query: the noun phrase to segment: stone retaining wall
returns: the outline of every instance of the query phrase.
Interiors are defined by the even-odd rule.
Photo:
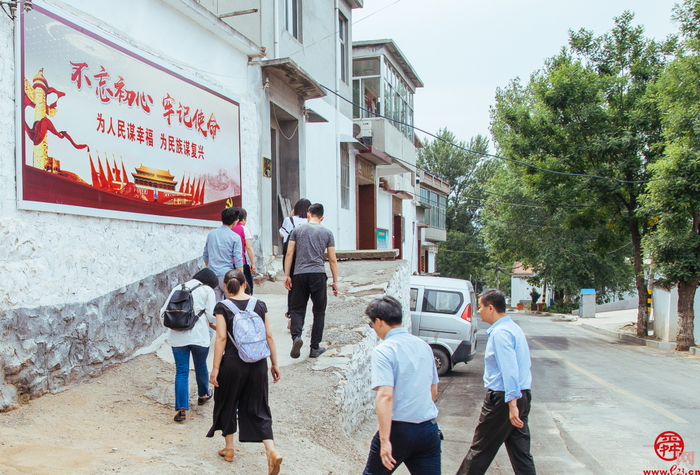
[[[101,374],[105,369],[126,359],[141,347],[147,345],[165,331],[158,313],[171,289],[179,283],[188,280],[203,264],[200,258],[181,265],[86,302],[53,305],[30,308],[17,308],[0,312],[0,411],[11,409],[23,399],[61,391],[87,378]]]
[[[364,338],[353,347],[353,351],[346,369],[336,373],[342,378],[338,389],[339,397],[338,401],[340,408],[343,429],[349,433],[354,433],[364,422],[375,418],[375,400],[376,394],[371,387],[371,358],[372,352],[379,340],[375,332],[365,325],[356,330],[364,333]],[[408,262],[403,261],[398,267],[389,281],[385,293],[397,299],[402,303],[404,316],[403,324],[410,331],[411,327],[410,308],[410,274]]]

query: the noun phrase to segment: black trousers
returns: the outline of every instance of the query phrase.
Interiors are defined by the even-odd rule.
[[[536,471],[533,458],[530,452],[530,434],[527,420],[530,410],[531,390],[522,390],[522,396],[517,402],[520,418],[524,424],[523,428],[517,428],[511,424],[509,417],[509,408],[505,400],[505,392],[488,390],[482,408],[478,424],[475,431],[471,446],[456,475],[481,475],[485,474],[496,455],[501,445],[505,444],[515,475],[535,475]]]
[[[289,310],[291,321],[291,335],[293,340],[296,337],[301,337],[309,296],[313,304],[312,310],[313,316],[313,322],[310,349],[318,349],[323,335],[325,317],[325,313],[327,305],[327,275],[325,273],[307,273],[294,275],[292,279],[291,302]]]
[[[253,278],[250,266],[248,264],[244,264],[243,268],[244,270],[244,275],[246,279],[247,285],[247,289],[246,287],[245,293],[249,295],[253,295],[253,291],[254,285]]]
[[[212,438],[219,429],[224,437],[239,431],[239,442],[259,442],[269,439],[273,439],[271,411],[269,406],[268,367],[266,358],[254,363],[247,363],[242,361],[237,353],[232,355],[225,354],[222,359],[218,379],[219,387],[214,388],[213,424],[206,436]]]

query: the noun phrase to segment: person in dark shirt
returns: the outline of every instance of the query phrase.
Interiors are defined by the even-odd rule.
[[[319,346],[322,340],[327,302],[327,277],[324,264],[324,255],[327,250],[333,282],[332,287],[334,295],[338,296],[338,272],[333,233],[322,225],[324,210],[321,204],[317,203],[310,206],[307,213],[308,222],[296,226],[290,235],[287,253],[285,257],[285,287],[292,292],[289,311],[291,322],[292,349],[289,356],[298,359],[303,342],[301,337],[309,296],[313,303],[313,323],[310,348],[310,357],[316,358],[325,352],[325,348]],[[292,279],[290,274],[295,252],[296,256]]]
[[[282,458],[274,447],[272,427],[272,418],[268,400],[267,357],[253,363],[244,362],[240,357],[236,347],[227,334],[233,334],[233,313],[224,303],[218,303],[213,310],[217,321],[213,367],[210,376],[210,382],[215,387],[214,396],[213,424],[206,437],[213,437],[216,431],[220,430],[225,438],[225,447],[218,452],[227,462],[232,462],[234,457],[233,436],[238,429],[240,442],[262,442],[266,450],[270,475],[278,475]],[[243,312],[252,296],[245,293],[246,280],[241,270],[233,270],[226,273],[225,280],[228,299]],[[280,372],[277,362],[277,354],[266,304],[258,299],[253,310],[265,323],[267,343],[270,349],[270,371],[274,384],[280,380]]]

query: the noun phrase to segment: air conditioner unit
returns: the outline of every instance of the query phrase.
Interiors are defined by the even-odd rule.
[[[372,123],[369,121],[364,121],[359,123],[360,129],[358,136],[359,137],[372,137]]]
[[[372,146],[372,123],[369,121],[363,121],[361,122],[353,124],[353,133],[356,139],[362,143],[366,146]]]

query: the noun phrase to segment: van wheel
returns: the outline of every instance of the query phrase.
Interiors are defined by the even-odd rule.
[[[433,348],[433,352],[435,361],[436,368],[438,376],[442,376],[446,374],[450,369],[451,365],[449,356],[441,349]]]

